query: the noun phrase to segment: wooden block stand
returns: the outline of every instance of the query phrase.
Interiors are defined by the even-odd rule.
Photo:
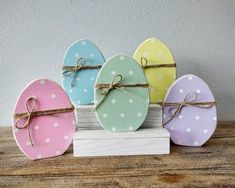
[[[111,132],[104,130],[98,121],[93,110],[93,105],[88,105],[78,106],[76,111],[77,125],[78,128],[74,136],[73,143],[74,155],[75,157],[96,156],[103,156],[126,155],[141,155],[164,154],[170,154],[170,135],[168,131],[162,127],[162,111],[161,106],[155,104],[150,106],[146,119],[140,129],[136,131],[126,132]]]

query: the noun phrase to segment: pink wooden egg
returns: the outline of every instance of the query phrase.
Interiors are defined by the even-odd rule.
[[[14,137],[18,146],[21,150],[29,159],[33,160],[52,157],[62,155],[68,148],[72,141],[72,138],[75,131],[75,117],[72,105],[66,93],[58,84],[53,81],[46,79],[39,79],[30,83],[21,93],[17,101],[13,114],[13,131]],[[70,108],[62,113],[57,113],[49,115],[40,115],[31,117],[29,122],[28,127],[22,128],[27,122],[28,116],[24,118],[20,118],[15,116],[15,114],[27,112],[27,107],[30,112],[34,111],[35,112],[56,109],[56,110],[61,109]],[[17,122],[18,118],[20,120]]]

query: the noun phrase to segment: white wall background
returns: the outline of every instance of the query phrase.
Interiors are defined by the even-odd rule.
[[[123,53],[132,56],[135,49],[145,38],[154,37],[159,38],[169,46],[175,57],[178,70],[178,76],[188,73],[193,73],[203,78],[210,86],[218,102],[218,114],[220,120],[235,120],[235,0],[177,0],[173,1],[153,0],[66,0],[34,0],[10,0],[0,0],[0,126],[10,126],[13,108],[17,98],[23,88],[34,78],[47,77],[60,83],[60,71],[63,60],[63,56],[68,46],[77,39],[86,38],[94,42],[102,51],[105,57],[109,58],[117,53]]]

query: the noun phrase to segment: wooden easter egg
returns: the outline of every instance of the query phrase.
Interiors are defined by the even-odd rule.
[[[58,84],[53,81],[46,79],[39,79],[30,83],[21,93],[17,101],[13,114],[13,133],[17,144],[20,149],[29,159],[33,160],[47,158],[56,156],[61,155],[66,151],[71,143],[73,135],[75,131],[75,117],[73,109],[74,109],[67,95],[63,89]]]
[[[157,102],[162,102],[168,89],[173,82],[175,81],[176,75],[176,68],[174,59],[172,54],[170,50],[163,42],[159,40],[154,38],[150,38],[150,39],[145,40],[136,50],[133,57],[137,62],[143,66],[148,82],[150,85],[150,102],[154,103]]]
[[[211,137],[215,130],[217,123],[217,115],[216,110],[215,99],[209,87],[203,80],[196,76],[191,74],[188,74],[177,79],[172,85],[169,90],[163,103],[164,119],[165,128],[169,130],[172,141],[176,144],[186,146],[200,146],[204,144]],[[172,103],[176,103],[175,105]]]
[[[70,46],[65,54],[64,59],[64,63],[62,73],[62,84],[67,94],[68,94],[74,105],[79,104],[94,104],[94,83],[98,73],[100,69],[104,62],[104,58],[100,50],[91,42],[88,40],[84,39],[75,42]]]
[[[142,68],[135,61],[135,60],[130,57],[122,55],[116,55],[107,61],[103,66],[98,74],[95,86],[95,98],[96,114],[101,125],[107,130],[112,131],[131,131],[135,130],[141,126],[146,117],[148,111],[149,105],[149,94],[147,81],[144,73]],[[111,85],[116,85],[112,88]],[[102,86],[107,86],[103,89]]]

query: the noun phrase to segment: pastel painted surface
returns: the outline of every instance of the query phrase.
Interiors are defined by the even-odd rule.
[[[62,83],[65,90],[74,104],[90,104],[94,103],[94,83],[96,79],[98,73],[100,69],[86,69],[78,72],[77,73],[76,79],[74,87],[71,87],[71,84],[73,77],[74,74],[71,74],[71,76],[65,77],[62,75]],[[67,51],[64,58],[64,66],[75,66],[77,63],[78,59],[82,57],[86,59],[86,64],[84,65],[102,65],[104,62],[104,58],[102,54],[98,48],[91,42],[88,40],[81,40],[72,44],[72,45]]]
[[[104,128],[110,131],[130,131],[135,130],[140,127],[146,117],[148,111],[149,103],[149,93],[148,88],[133,88],[115,89],[110,92],[107,96],[105,100],[96,111],[98,119]],[[96,84],[103,83],[110,84],[115,75],[121,74],[123,77],[121,84],[134,84],[138,83],[143,84],[147,83],[146,78],[142,69],[135,61],[135,60],[127,56],[117,55],[108,60],[101,69],[96,80]],[[104,97],[97,92],[95,92],[95,99],[96,103],[100,103],[98,102]],[[135,99],[138,98],[139,100]]]
[[[30,134],[34,145],[32,148],[27,129],[18,129],[14,126],[17,119],[13,118],[13,133],[17,143],[19,147],[22,151],[28,158],[33,160],[38,159],[51,157],[61,155],[66,151],[70,144],[72,140],[73,134],[75,131],[75,119],[74,112],[68,112],[49,116],[39,116],[32,118],[29,127]],[[68,97],[62,88],[56,83],[47,79],[42,79],[34,81],[23,90],[19,97],[14,110],[14,114],[19,113],[26,112],[25,107],[25,103],[29,97],[35,96],[38,102],[35,111],[57,109],[68,107],[72,105]],[[25,120],[19,121],[19,126],[22,126],[25,122]]]
[[[162,42],[159,40],[154,38],[150,38],[143,42],[137,49],[134,54],[133,58],[140,64],[141,64],[141,57],[145,57],[148,61],[148,65],[161,64],[174,64],[175,62],[172,54],[168,47]],[[148,81],[152,88],[151,90],[150,88],[150,102],[162,102],[168,89],[173,82],[175,81],[176,75],[176,68],[174,67],[167,67],[163,68],[157,68],[145,69],[145,73]]]
[[[200,108],[191,106],[187,106],[182,109],[180,114],[164,126],[170,131],[172,141],[176,144],[187,146],[201,146],[211,137],[215,130],[217,123],[216,105],[211,108]],[[165,98],[165,102],[182,102],[187,94],[187,93],[192,92],[196,92],[199,98],[195,102],[211,102],[215,101],[214,97],[207,84],[203,80],[198,77],[194,75],[189,74],[181,77],[175,81],[175,82],[169,90]],[[168,120],[170,116],[169,111],[169,107],[164,107],[164,123]]]

